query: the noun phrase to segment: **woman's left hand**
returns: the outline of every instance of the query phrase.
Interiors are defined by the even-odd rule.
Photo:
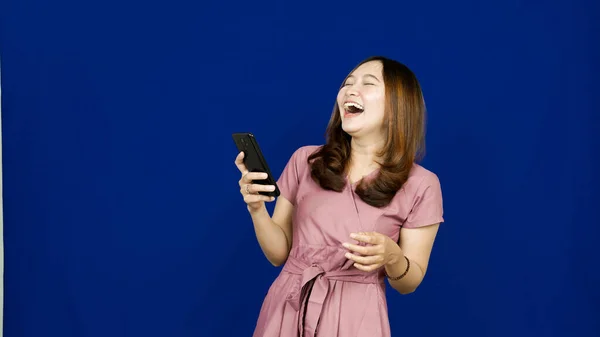
[[[376,232],[362,232],[358,233],[353,233],[349,236],[353,239],[368,244],[364,246],[344,242],[342,245],[351,251],[344,255],[349,259],[355,261],[354,265],[357,269],[369,272],[377,269],[388,264],[394,264],[402,258],[403,254],[402,250],[397,243],[387,236]],[[353,254],[357,253],[361,255]]]

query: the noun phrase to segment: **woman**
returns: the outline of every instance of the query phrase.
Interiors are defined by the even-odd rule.
[[[413,292],[423,280],[438,227],[443,220],[441,188],[437,176],[416,163],[424,144],[425,107],[420,86],[414,74],[404,65],[384,57],[372,57],[362,62],[348,75],[339,91],[333,113],[328,126],[326,143],[321,146],[304,146],[294,152],[277,183],[281,192],[271,218],[264,203],[275,199],[257,193],[273,190],[273,186],[254,185],[251,181],[267,178],[265,173],[249,173],[243,164],[243,152],[236,157],[236,164],[242,174],[240,188],[253,222],[258,241],[267,259],[275,266],[284,265],[282,271],[270,288],[263,304],[254,334],[263,337],[323,336],[364,337],[391,336],[385,296],[385,278],[401,295]]]

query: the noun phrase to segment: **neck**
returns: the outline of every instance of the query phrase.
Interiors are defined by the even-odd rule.
[[[383,145],[383,140],[376,141],[370,140],[363,140],[353,137],[351,140],[351,160],[353,166],[365,167],[369,167],[374,166],[378,167],[377,162],[380,162],[381,157],[377,156],[377,152],[380,151]]]

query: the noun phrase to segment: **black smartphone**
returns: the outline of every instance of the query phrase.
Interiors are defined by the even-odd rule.
[[[259,192],[259,194],[267,196],[277,197],[280,195],[280,191],[265,159],[254,135],[250,133],[235,133],[231,135],[239,152],[244,152],[244,163],[249,172],[261,172],[269,174],[267,178],[268,179],[252,181],[256,184],[269,185],[275,186],[275,190],[271,192]]]

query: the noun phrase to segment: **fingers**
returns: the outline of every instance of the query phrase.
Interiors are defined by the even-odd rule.
[[[246,167],[243,161],[245,153],[241,152],[236,156],[235,163],[237,168],[243,174],[239,181],[240,192],[243,196],[244,202],[249,205],[256,204],[263,202],[270,202],[275,200],[275,197],[260,194],[260,192],[273,192],[277,188],[273,185],[253,184],[254,181],[264,180],[268,178],[268,174],[264,172],[249,172]]]
[[[260,202],[270,202],[275,200],[275,198],[270,196],[267,196],[259,194],[244,194],[244,201],[246,204],[250,204]]]
[[[241,188],[241,192],[247,194],[255,194],[261,192],[271,192],[275,190],[275,186],[271,185],[251,184],[243,184]]]
[[[374,244],[372,245],[384,243],[383,242],[382,237],[379,233],[368,232],[370,233],[359,232],[361,233],[351,233],[350,236],[352,239],[369,244]]]
[[[261,192],[271,192],[275,190],[275,185],[265,185],[259,184],[243,183],[244,180],[252,181],[252,177],[263,177],[263,174],[264,173],[248,173],[249,178],[244,176],[240,183],[240,192],[243,196],[245,204],[250,204],[262,202],[271,202],[275,200],[275,197],[258,194]]]
[[[355,263],[352,265],[358,269],[366,272],[370,272],[375,270],[381,267],[381,264],[377,264],[365,265],[359,263]]]
[[[345,247],[345,248],[362,255],[374,255],[381,254],[383,253],[383,249],[381,245],[373,246],[362,246],[345,242],[341,244]]]
[[[383,265],[385,259],[384,244],[384,238],[381,234],[374,232],[361,232],[357,233],[351,233],[350,237],[359,242],[368,244],[370,245],[366,246],[344,242],[342,245],[350,251],[345,254],[346,258],[354,261],[354,265],[357,269],[368,272],[373,271],[379,268]]]
[[[240,185],[245,184],[249,184],[256,180],[263,180],[268,178],[268,174],[267,173],[259,172],[246,172],[248,173],[244,174],[240,180]]]
[[[343,243],[343,246],[353,251],[364,256],[361,256],[348,252],[345,255],[346,258],[355,262],[354,265],[357,269],[369,272],[377,269],[382,266],[384,261],[384,257],[381,246],[372,246],[366,247],[345,243]]]
[[[383,256],[381,255],[362,256],[358,256],[349,252],[345,254],[346,258],[347,258],[354,261],[359,264],[364,265],[378,265],[382,263],[383,261]]]
[[[247,173],[248,171],[243,161],[245,155],[243,151],[241,152],[239,152],[235,159],[235,164],[238,169],[243,175]]]

